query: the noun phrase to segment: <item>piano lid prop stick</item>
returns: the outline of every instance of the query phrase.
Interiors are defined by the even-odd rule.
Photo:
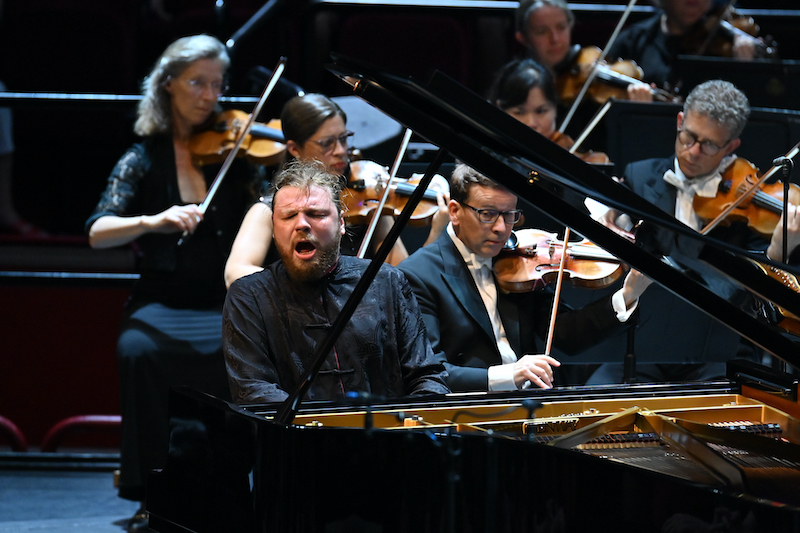
[[[563,284],[563,277],[567,253],[567,245],[569,241],[570,233],[570,227],[565,227],[564,244],[565,242],[564,249],[561,256],[557,278],[549,327],[544,355],[551,355],[553,341],[554,331],[558,309],[560,298],[561,289]]]
[[[779,170],[783,167],[774,165],[735,200],[724,209],[710,222],[699,232],[704,235],[712,230],[729,214],[743,202],[757,192],[762,184]],[[784,156],[788,159],[793,159],[800,151],[800,141]]]
[[[398,153],[392,166],[386,186],[378,206],[374,211],[368,228],[357,253],[357,257],[364,258],[376,228],[388,196],[391,190],[391,186],[403,157],[407,149],[412,133],[412,129],[406,128]]]
[[[629,15],[637,1],[638,0],[630,0],[618,23],[603,50],[593,66],[585,82],[558,130],[560,133],[564,133],[568,125],[581,102],[596,76],[598,72],[597,65],[605,61],[609,49],[616,39]]]
[[[208,207],[238,152],[244,140],[249,133],[254,123],[264,104],[278,82],[285,68],[286,57],[281,57],[253,112],[251,113],[245,126],[241,131],[233,147],[230,151],[208,191],[205,198],[199,205],[200,212],[204,215]],[[189,236],[189,232],[185,230],[177,244],[182,245]]]

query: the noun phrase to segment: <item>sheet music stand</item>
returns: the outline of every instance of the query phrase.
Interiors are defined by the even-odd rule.
[[[682,110],[682,104],[664,103],[642,103],[626,101],[615,101],[605,117],[608,141],[607,153],[614,163],[617,174],[621,174],[628,163],[655,157],[667,157],[673,154],[677,123],[677,113]],[[736,154],[747,159],[764,171],[771,167],[773,159],[784,154],[800,140],[800,111],[753,107],[746,127],[741,136],[742,144]]]
[[[676,78],[682,82],[681,94],[685,96],[696,86],[705,81],[713,79],[720,79],[732,82],[748,96],[751,106],[787,109],[800,109],[800,101],[797,97],[800,93],[800,60],[778,60],[758,59],[751,61],[742,61],[737,59],[683,55],[679,55],[673,68]]]

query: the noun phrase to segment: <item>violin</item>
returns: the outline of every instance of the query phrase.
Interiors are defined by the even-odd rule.
[[[627,93],[627,87],[632,84],[642,82],[644,75],[643,71],[633,60],[618,60],[612,64],[605,61],[598,62],[602,53],[599,47],[593,46],[582,47],[575,56],[571,67],[564,72],[556,76],[556,90],[562,102],[571,103],[575,101],[593,69],[597,70],[594,80],[588,89],[587,95],[598,104],[602,104],[611,98],[624,100],[628,98]],[[679,101],[677,96],[663,89],[651,89],[654,99],[661,101],[672,102]]]
[[[542,288],[556,279],[564,249],[564,242],[558,240],[556,234],[537,229],[523,229],[513,233],[506,246],[495,261],[493,267],[496,279],[500,287],[510,292],[526,292]],[[564,273],[574,285],[592,288],[600,288],[609,286],[621,276],[626,267],[616,258],[589,241],[585,240],[567,243]]]
[[[226,110],[218,115],[211,129],[198,133],[192,136],[189,147],[194,161],[200,166],[224,162],[249,119],[249,114],[240,110]],[[255,163],[270,166],[278,164],[281,160],[285,151],[284,141],[280,120],[273,120],[266,124],[257,122],[253,123],[250,131],[243,141],[235,157],[246,157]]]
[[[760,185],[758,189],[736,207],[723,221],[729,223],[734,220],[747,221],[749,227],[767,238],[771,237],[783,211],[784,186],[780,183]],[[750,189],[759,179],[759,170],[750,162],[742,158],[737,158],[722,174],[722,178],[717,195],[711,199],[695,195],[693,202],[694,210],[702,220],[713,220],[728,206]],[[800,187],[792,183],[789,189],[789,202],[796,205],[800,204]]]
[[[612,163],[607,154],[603,152],[596,152],[592,150],[573,153],[582,160],[590,164],[603,165],[611,165]],[[574,144],[575,141],[568,135],[559,131],[554,131],[549,137],[549,139],[565,149],[570,150]]]
[[[342,194],[343,212],[346,222],[351,225],[363,224],[367,222],[379,204],[389,180],[389,174],[385,168],[377,163],[367,160],[360,160],[350,163],[351,175],[345,189]],[[413,212],[408,224],[414,226],[428,225],[438,210],[437,191],[447,194],[450,186],[443,177],[436,175],[425,193],[422,199]],[[422,175],[408,179],[398,178],[394,179],[381,215],[398,216],[421,180]]]
[[[687,54],[721,57],[734,57],[734,42],[736,38],[742,38],[752,43],[754,47],[754,55],[758,58],[773,58],[777,56],[777,45],[771,37],[759,38],[760,28],[753,18],[739,14],[731,7],[732,1],[727,4],[713,9],[683,35],[681,41],[681,47]]]

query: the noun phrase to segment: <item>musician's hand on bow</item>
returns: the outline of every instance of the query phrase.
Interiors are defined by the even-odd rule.
[[[649,85],[645,83],[630,83],[627,88],[627,96],[630,101],[647,102],[653,102],[653,89],[656,88],[654,84]]]
[[[158,214],[145,217],[145,222],[148,226],[150,232],[157,233],[163,233],[186,232],[193,233],[198,224],[204,217],[197,204],[189,204],[187,205],[175,205]]]
[[[552,357],[547,355],[534,355],[528,354],[519,359],[514,365],[513,374],[515,384],[518,388],[527,388],[527,386],[536,386],[547,389],[552,388],[554,380],[553,377],[553,367],[557,367],[561,365],[559,361]]]
[[[773,232],[769,247],[767,251],[767,256],[774,260],[780,261],[784,260],[783,255],[783,233],[784,215],[787,219],[787,252],[790,256],[794,250],[800,245],[800,207],[790,203],[787,208],[787,210],[781,217]]]

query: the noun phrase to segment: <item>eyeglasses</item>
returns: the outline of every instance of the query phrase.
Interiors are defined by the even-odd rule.
[[[228,86],[222,81],[214,81],[210,82],[203,78],[193,78],[185,81],[194,95],[199,96],[203,94],[207,90],[211,91],[212,94],[219,96],[228,90]]]
[[[700,141],[694,133],[684,129],[678,129],[678,140],[685,148],[689,149],[697,143],[699,142],[700,146],[700,151],[707,156],[714,156],[727,145],[730,141],[728,141],[721,146],[718,145],[708,140]]]
[[[494,224],[502,214],[503,219],[506,224],[516,224],[520,219],[522,214],[522,210],[501,211],[490,209],[477,209],[463,202],[459,202],[460,204],[473,210],[477,215],[481,223]]]
[[[337,142],[347,149],[348,143],[348,139],[354,135],[354,132],[348,130],[343,134],[336,136],[331,136],[316,140],[309,140],[319,145],[323,153],[326,154],[334,150]]]

